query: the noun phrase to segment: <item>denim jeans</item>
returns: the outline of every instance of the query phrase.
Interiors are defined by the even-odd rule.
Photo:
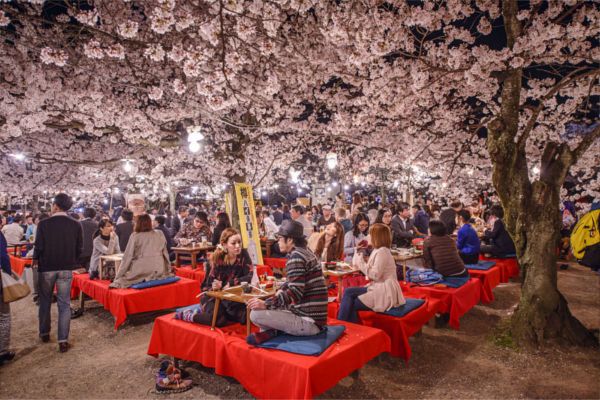
[[[38,272],[39,282],[39,332],[40,336],[49,335],[51,328],[51,311],[52,297],[55,284],[57,291],[58,319],[58,342],[68,342],[71,316],[70,303],[70,296],[72,277],[72,271],[67,270],[61,271]]]
[[[252,310],[250,316],[251,321],[262,330],[274,329],[285,332],[290,335],[299,336],[309,336],[318,334],[320,329],[311,318],[298,316],[290,311],[284,310]]]
[[[344,321],[355,323],[359,323],[358,311],[363,310],[371,310],[358,299],[360,295],[367,293],[367,287],[349,287],[344,290],[343,296],[338,313],[338,319]]]

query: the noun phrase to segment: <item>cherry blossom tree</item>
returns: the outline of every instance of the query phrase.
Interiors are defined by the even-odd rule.
[[[226,182],[246,181],[266,188],[278,179],[287,179],[291,165],[305,184],[325,178],[413,187],[416,179],[437,193],[458,198],[492,183],[506,211],[506,224],[514,240],[523,273],[522,298],[512,320],[512,333],[519,342],[537,344],[556,337],[581,344],[591,337],[572,315],[558,290],[554,250],[559,230],[559,200],[569,195],[562,186],[567,176],[574,184],[573,196],[599,196],[598,45],[600,11],[592,1],[441,0],[423,1],[390,0],[344,1],[147,0],[78,2],[56,1],[13,1],[0,4],[0,27],[3,39],[0,55],[0,140],[3,144],[2,174],[9,176],[11,189],[28,193],[68,182],[75,185],[105,187],[121,183],[147,191],[174,190],[174,182],[199,185],[215,192]],[[201,126],[204,137],[199,153],[187,151],[188,126]],[[340,161],[334,173],[325,170],[325,155],[333,150]],[[20,150],[34,163],[29,168],[8,158]],[[132,159],[135,167],[131,176],[120,169],[123,159]],[[575,125],[586,127],[578,133],[569,128]],[[387,168],[385,179],[376,172]]]

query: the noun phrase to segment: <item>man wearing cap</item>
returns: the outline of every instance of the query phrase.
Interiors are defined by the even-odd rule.
[[[331,206],[325,204],[322,208],[322,214],[323,214],[319,220],[317,225],[319,229],[321,226],[325,227],[330,224],[336,221],[334,216],[333,215]]]
[[[287,281],[277,292],[274,296],[264,301],[254,298],[248,301],[247,305],[251,311],[250,318],[253,323],[260,327],[261,331],[250,335],[247,339],[248,344],[260,344],[276,336],[278,331],[297,336],[308,336],[318,334],[327,323],[327,307],[328,303],[327,290],[320,264],[314,254],[306,248],[307,244],[304,233],[302,224],[296,221],[285,220],[278,231],[278,244],[281,251],[288,254],[288,259],[286,263]]]

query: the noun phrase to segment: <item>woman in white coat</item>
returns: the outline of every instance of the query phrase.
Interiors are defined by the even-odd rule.
[[[391,233],[389,227],[380,223],[372,225],[370,232],[371,243],[373,250],[367,262],[365,262],[363,251],[359,248],[353,259],[353,265],[361,270],[371,282],[365,287],[352,287],[345,289],[338,314],[338,319],[355,323],[359,322],[358,311],[367,310],[378,312],[384,312],[392,308],[400,306],[406,303],[397,279],[395,262],[390,250],[391,244]]]

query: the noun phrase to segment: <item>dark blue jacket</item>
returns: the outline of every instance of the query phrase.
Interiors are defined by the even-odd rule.
[[[10,275],[11,273],[11,269],[10,260],[7,249],[7,242],[5,237],[0,231],[0,266],[2,270],[6,273]],[[1,289],[1,284],[0,286],[0,291]]]
[[[415,214],[413,220],[413,224],[418,230],[421,234],[427,235],[428,233],[428,227],[430,218],[428,214],[423,210],[418,210]]]
[[[504,255],[513,254],[516,252],[514,243],[508,232],[507,232],[504,224],[501,219],[497,219],[495,222],[492,230],[485,230],[485,238],[489,240],[496,248],[497,255]]]
[[[468,255],[478,254],[480,251],[480,241],[474,228],[469,224],[465,224],[458,230],[457,237],[457,247],[460,253]]]

